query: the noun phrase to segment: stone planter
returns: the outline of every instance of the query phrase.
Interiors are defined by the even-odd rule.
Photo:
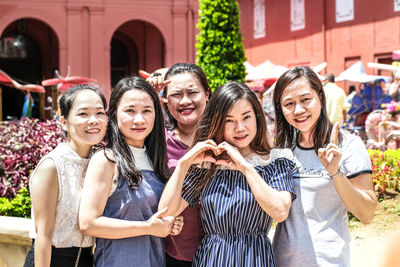
[[[31,245],[31,240],[29,237],[29,230],[31,226],[31,219],[4,216],[0,216],[0,267],[22,267],[24,263],[26,255]]]

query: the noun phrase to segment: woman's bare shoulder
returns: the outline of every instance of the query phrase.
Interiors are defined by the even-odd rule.
[[[107,149],[102,149],[97,151],[92,155],[90,159],[91,161],[95,161],[99,163],[106,163],[108,162],[113,163],[115,160],[114,156],[111,150]]]

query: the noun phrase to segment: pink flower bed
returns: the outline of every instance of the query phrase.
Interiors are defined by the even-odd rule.
[[[19,189],[24,187],[28,187],[30,174],[36,166],[40,158],[55,148],[57,144],[64,141],[64,135],[57,120],[40,121],[37,119],[23,119],[16,122],[8,122],[6,121],[0,122],[0,197],[14,198]]]

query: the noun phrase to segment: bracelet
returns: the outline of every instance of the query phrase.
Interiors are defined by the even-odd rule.
[[[335,178],[337,178],[335,177],[341,174],[343,174],[340,170],[340,168],[334,175],[330,175],[330,179],[333,180]]]

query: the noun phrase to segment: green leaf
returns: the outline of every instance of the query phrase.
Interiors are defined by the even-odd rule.
[[[244,65],[243,65],[246,60],[242,40],[242,36],[240,30],[240,14],[238,4],[236,0],[222,0],[218,1],[212,0],[200,0],[199,21],[197,25],[199,29],[199,33],[196,37],[197,56],[196,61],[199,66],[202,67],[209,81],[210,86],[212,90],[231,80],[243,82],[246,75]]]

